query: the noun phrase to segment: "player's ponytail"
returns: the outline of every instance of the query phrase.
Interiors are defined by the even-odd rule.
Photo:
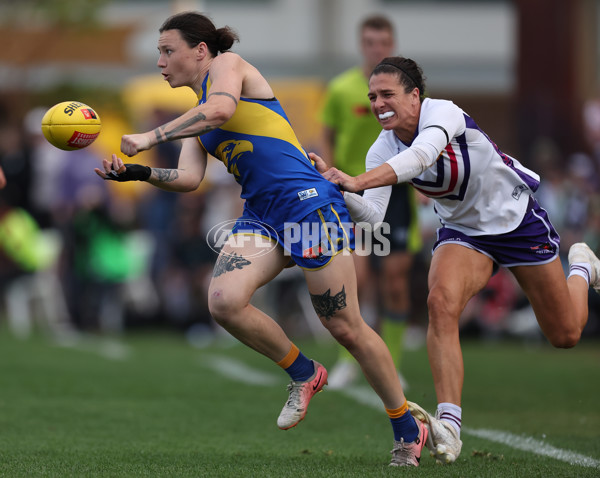
[[[232,47],[234,42],[239,40],[239,38],[235,31],[233,31],[230,27],[226,26],[216,30],[216,40],[217,48],[218,52],[223,52],[228,51]]]
[[[231,28],[227,26],[217,29],[211,20],[206,16],[197,12],[182,12],[174,15],[168,18],[159,29],[160,34],[164,31],[176,29],[180,31],[182,37],[191,48],[204,41],[213,56],[217,56],[220,52],[224,52],[230,49],[235,41],[239,41],[239,37]]]

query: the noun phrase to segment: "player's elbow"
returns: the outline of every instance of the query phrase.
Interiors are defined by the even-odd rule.
[[[176,171],[176,176],[172,177],[172,181],[165,181],[159,184],[158,185],[164,189],[171,191],[184,193],[188,192],[192,192],[198,189],[203,178],[201,175],[195,174],[185,170],[180,169]]]
[[[231,102],[231,104],[227,103],[220,102],[215,105],[213,110],[210,116],[211,118],[211,122],[215,127],[219,127],[226,123],[234,114],[236,109],[236,105]]]
[[[211,121],[215,127],[220,127],[230,119],[232,115],[227,111],[224,109],[217,109],[212,116],[212,121]]]
[[[197,190],[201,183],[202,179],[203,178],[197,177],[192,177],[182,184],[182,192],[192,192],[196,190]]]
[[[195,185],[193,184],[188,184],[182,185],[178,192],[181,192],[185,193],[188,192],[192,192],[198,189],[199,185],[199,183]]]

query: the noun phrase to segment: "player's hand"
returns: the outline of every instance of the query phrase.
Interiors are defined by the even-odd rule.
[[[120,182],[131,181],[144,181],[148,180],[151,174],[151,168],[147,166],[136,164],[124,164],[120,158],[113,154],[111,161],[103,159],[102,163],[103,169],[95,168],[95,172],[104,180],[111,180]]]
[[[152,143],[150,133],[144,133],[140,134],[136,134],[126,135],[122,136],[121,145],[121,152],[127,156],[131,157],[137,154],[142,151],[148,150],[152,147]]]
[[[339,185],[341,190],[351,192],[356,192],[359,190],[356,185],[356,178],[352,177],[341,171],[336,168],[332,167],[327,170],[323,175],[329,181]]]
[[[308,153],[309,157],[315,164],[315,166],[318,172],[322,174],[326,172],[329,168],[329,167],[326,163],[321,157],[316,154],[312,152]]]

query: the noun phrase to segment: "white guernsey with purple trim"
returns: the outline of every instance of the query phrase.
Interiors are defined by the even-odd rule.
[[[501,234],[514,230],[521,222],[527,209],[530,195],[537,190],[540,178],[536,173],[524,167],[515,159],[502,152],[465,112],[450,101],[425,98],[422,104],[418,128],[411,144],[404,144],[392,131],[384,130],[369,150],[366,161],[367,171],[386,163],[393,167],[398,177],[398,182],[410,182],[419,192],[435,200],[435,210],[443,225],[471,236]],[[346,193],[345,198],[354,221],[376,224],[383,220],[391,191],[391,185],[364,191],[364,196]]]

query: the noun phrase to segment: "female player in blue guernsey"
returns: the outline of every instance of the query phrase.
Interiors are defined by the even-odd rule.
[[[209,290],[209,307],[212,317],[238,340],[272,360],[290,375],[289,396],[276,423],[282,429],[290,429],[304,418],[310,400],[327,382],[327,371],[322,365],[304,356],[274,320],[250,304],[254,291],[277,276],[291,261],[303,269],[314,308],[324,326],[357,359],[368,381],[381,399],[390,419],[394,436],[391,466],[418,466],[421,452],[427,437],[427,428],[411,415],[390,354],[378,334],[365,323],[360,315],[353,259],[350,254],[354,240],[350,217],[338,186],[324,179],[304,151],[269,84],[256,68],[229,50],[238,38],[229,27],[217,28],[206,16],[192,11],[169,17],[160,29],[158,68],[171,87],[190,87],[198,95],[199,104],[174,120],[151,131],[122,136],[121,152],[130,157],[163,142],[182,139],[182,146],[177,169],[159,169],[136,164],[125,164],[116,154],[95,172],[104,179],[119,181],[141,180],[166,190],[183,192],[195,190],[204,178],[208,153],[222,161],[241,186],[245,202],[243,215],[237,221],[216,262]],[[239,236],[265,236],[269,241],[239,241]],[[316,224],[318,234],[310,233]]]

